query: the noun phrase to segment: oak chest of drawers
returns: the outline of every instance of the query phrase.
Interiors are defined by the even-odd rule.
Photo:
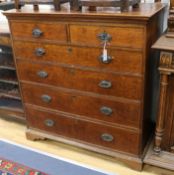
[[[134,11],[121,13],[100,11],[96,13],[89,12],[85,10],[82,12],[71,12],[64,7],[64,10],[57,12],[50,10],[41,10],[36,13],[26,9],[19,11],[11,11],[4,13],[8,18],[12,35],[14,53],[19,81],[21,89],[27,122],[27,138],[34,139],[41,137],[51,138],[56,140],[75,145],[91,150],[109,155],[122,159],[134,168],[141,169],[143,153],[146,144],[151,131],[150,114],[150,100],[151,102],[149,60],[151,55],[150,46],[154,43],[161,32],[160,22],[162,19],[164,6],[160,4],[144,4]],[[107,50],[107,55],[103,55],[104,49]]]

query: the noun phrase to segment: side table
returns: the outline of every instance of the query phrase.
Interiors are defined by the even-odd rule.
[[[156,123],[156,128],[155,133],[154,142],[149,149],[149,150],[144,160],[145,163],[150,164],[157,166],[158,166],[172,170],[174,170],[174,163],[173,165],[174,159],[174,38],[166,37],[168,36],[164,35],[152,46],[153,49],[157,49],[160,53],[159,67],[158,68],[160,75],[160,87],[159,98],[158,111]]]

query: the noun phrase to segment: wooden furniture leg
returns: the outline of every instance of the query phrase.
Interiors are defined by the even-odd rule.
[[[76,11],[80,9],[81,7],[79,5],[79,0],[72,0],[74,1],[70,1],[71,6],[71,10],[75,10]]]
[[[121,11],[128,11],[129,7],[129,0],[122,0]]]
[[[20,9],[19,2],[19,0],[15,0],[15,7],[16,9]]]
[[[27,129],[26,134],[26,138],[29,140],[33,141],[42,140],[46,140],[46,138],[41,136],[42,135],[38,135],[34,133],[30,133]]]
[[[165,72],[161,72],[160,87],[160,91],[159,108],[158,117],[157,119],[155,135],[155,140],[154,149],[155,153],[159,154],[161,151],[161,145],[162,139],[164,132],[164,125],[165,113],[166,99],[167,95],[166,94],[167,92],[168,78],[169,73]]]
[[[28,2],[23,1],[23,4],[31,4],[35,7],[33,7],[34,9],[34,11],[38,11],[39,9],[39,4],[45,4],[48,2],[44,2],[38,1],[37,0],[32,2],[26,1]],[[56,11],[59,11],[60,9],[61,0],[53,0],[54,7]],[[15,8],[17,9],[21,9],[21,5],[22,7],[21,2],[18,2],[21,0],[15,0]],[[69,2],[67,1],[69,0],[65,1],[65,2]],[[50,4],[49,1],[48,4]],[[62,2],[64,2],[63,0]]]
[[[56,11],[59,11],[60,9],[60,0],[54,0],[54,6]]]

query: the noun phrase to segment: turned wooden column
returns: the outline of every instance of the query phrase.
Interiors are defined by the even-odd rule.
[[[18,3],[19,5],[19,0],[15,0],[15,8],[18,9],[19,9]]]
[[[38,0],[29,1],[21,0],[15,0],[15,8],[19,10],[20,8],[21,10],[22,5],[27,4],[31,4],[33,5],[33,9],[34,11],[38,11],[39,9],[39,4],[50,4],[51,1],[47,0],[42,0],[44,1]],[[53,0],[52,3],[54,5],[54,9],[57,11],[61,10],[60,9],[60,4],[63,3],[69,2],[69,0]],[[79,0],[75,0],[77,1]]]
[[[160,92],[159,107],[158,116],[156,124],[155,139],[154,151],[157,153],[159,153],[161,150],[161,145],[162,139],[164,132],[164,126],[165,126],[164,124],[166,103],[167,93],[168,78],[169,74],[167,71],[161,71],[163,72],[159,72],[161,73],[160,86]]]
[[[160,56],[160,64],[159,68],[160,76],[160,88],[159,101],[157,118],[155,135],[154,150],[155,153],[159,154],[161,151],[161,145],[164,133],[165,126],[166,104],[167,95],[168,83],[168,79],[171,74],[172,72],[173,74],[173,56],[172,52],[169,52],[161,51]]]

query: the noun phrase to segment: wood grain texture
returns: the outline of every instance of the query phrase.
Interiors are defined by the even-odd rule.
[[[112,100],[111,98],[106,99],[106,98],[102,96],[95,95],[92,97],[89,95],[88,97],[86,93],[77,93],[72,91],[68,91],[63,89],[49,88],[42,85],[36,85],[38,84],[33,85],[24,83],[22,83],[22,89],[25,93],[24,94],[24,102],[27,103],[36,105],[52,109],[59,111],[67,112],[76,115],[80,115],[79,118],[85,119],[86,117],[90,120],[91,119],[96,119],[102,122],[103,121],[109,122],[110,126],[111,125],[117,124],[115,125],[121,124],[122,126],[129,127],[127,126],[135,127],[134,129],[140,128],[140,106],[141,104],[137,102],[128,102],[116,100]],[[112,109],[112,113],[109,115],[104,114],[99,110],[104,106],[108,107]],[[42,98],[43,95],[47,95],[51,97],[51,98],[50,102],[44,102]],[[30,95],[33,94],[32,96]]]
[[[48,40],[53,40],[65,42],[67,41],[66,28],[66,26],[62,24],[58,23],[39,23],[39,24],[36,22],[29,22],[21,21],[19,22],[14,22],[11,24],[11,28],[12,34],[14,38],[29,38],[33,39],[37,41]],[[33,35],[33,31],[34,29],[38,29],[42,32],[41,36],[37,37],[34,37]]]
[[[66,21],[73,22],[71,21],[78,22],[83,22],[85,19],[89,21],[90,19],[90,23],[95,23],[97,17],[97,22],[103,22],[114,24],[118,24],[122,21],[127,21],[125,22],[132,21],[136,22],[136,24],[142,23],[145,24],[149,19],[150,18],[161,11],[167,5],[160,3],[154,3],[156,4],[150,3],[143,3],[136,9],[131,9],[127,12],[121,13],[114,13],[116,12],[114,8],[107,9],[99,8],[97,12],[98,13],[94,13],[87,10],[89,9],[85,9],[81,12],[82,11],[70,11],[70,8],[67,6],[63,6],[63,10],[59,12],[55,12],[55,10],[54,9],[50,9],[40,8],[38,12],[37,17],[39,17],[45,20],[45,16],[49,21],[53,21],[56,19],[60,21]],[[20,18],[21,20],[25,18],[26,17],[32,21],[34,19],[30,15],[34,13],[34,10],[31,8],[25,7],[20,11],[19,11],[15,9],[8,11],[2,13],[9,17],[9,19],[16,19],[16,17]],[[15,16],[11,15],[11,14],[15,13]],[[83,18],[80,18],[81,15],[83,15]],[[64,18],[61,18],[63,14]],[[71,16],[71,18],[68,17]],[[114,19],[117,18],[117,20]],[[49,14],[51,15],[46,15]]]
[[[174,73],[173,64],[173,53],[174,49],[170,49],[172,48],[172,39],[164,35],[153,45],[153,48],[158,50],[160,52],[160,56],[159,60],[160,60],[158,69],[161,77],[160,82],[160,89],[158,107],[158,112],[156,126],[156,130],[153,145],[150,147],[148,152],[145,158],[145,162],[154,165],[172,170],[174,170],[173,162],[173,158],[174,154],[173,155],[174,135],[174,123],[173,125],[174,117],[174,110],[173,106],[174,102],[174,95],[173,91],[174,85],[174,80],[173,71]]]
[[[173,152],[172,148],[174,145],[174,107],[173,109],[174,103],[174,97],[173,93],[174,83],[174,76],[173,74],[169,76],[168,90],[167,91],[166,97],[167,99],[166,104],[166,108],[165,112],[166,112],[165,118],[163,124],[164,122],[164,136],[163,136],[161,148],[166,151]]]
[[[91,13],[87,11],[79,12],[66,11],[66,9],[59,12],[43,11],[41,9],[36,13],[32,13],[24,8],[20,13],[13,11],[6,13],[11,26],[15,57],[24,103],[26,110],[28,125],[27,133],[28,137],[34,139],[34,135],[50,138],[86,148],[91,150],[121,158],[132,167],[140,170],[143,164],[142,159],[144,150],[147,143],[151,128],[149,108],[151,96],[148,76],[150,75],[149,64],[149,60],[152,55],[150,48],[161,32],[161,28],[158,28],[160,22],[163,15],[163,10],[164,6],[159,4],[147,5],[151,10],[146,13],[147,7],[145,4],[135,10],[121,14],[113,13]],[[102,65],[95,59],[103,46],[103,40],[107,39],[109,43],[107,46],[109,53],[115,56],[118,51],[119,61],[116,63],[114,59],[108,64]],[[33,38],[31,32],[33,29],[33,24],[43,27],[45,37],[50,33],[55,26],[59,26],[59,32],[64,28],[63,34],[54,38],[43,37]],[[113,118],[107,119],[101,115],[98,109],[105,102],[107,107],[113,110]],[[14,29],[13,24],[19,23],[24,23],[24,19],[29,25],[26,34],[23,35],[21,30]],[[25,46],[29,46],[30,53],[21,54],[20,47],[22,41]],[[41,55],[39,59],[32,50],[39,45]],[[100,87],[104,80],[108,88]],[[102,134],[105,141],[104,143],[98,137]],[[118,138],[118,143],[112,138]],[[16,35],[12,30],[16,30]],[[33,98],[29,93],[33,93]],[[133,59],[132,52],[135,56]],[[40,21],[44,18],[44,22]]]
[[[109,34],[112,38],[109,42],[110,47],[111,46],[128,47],[133,48],[137,48],[141,49],[143,47],[144,43],[143,37],[144,33],[143,27],[139,27],[134,25],[130,26],[116,26],[112,27],[100,26],[78,25],[70,25],[70,30],[71,36],[70,38],[72,43],[75,44],[80,43],[78,44],[85,45],[83,44],[90,45],[101,45],[101,41],[98,37],[100,34],[105,33]],[[133,43],[133,38],[136,38]],[[89,38],[90,36],[90,40]]]
[[[111,58],[112,59],[110,63],[106,64],[105,64],[100,61],[100,56],[102,55],[103,49],[101,44],[99,48],[89,47],[83,46],[85,47],[69,46],[60,45],[52,44],[40,43],[30,42],[18,41],[14,41],[14,52],[16,56],[16,58],[37,61],[42,61],[51,63],[55,65],[56,64],[64,64],[80,66],[98,69],[108,71],[125,73],[141,75],[144,71],[142,67],[141,66],[143,57],[141,51],[134,50],[130,49],[118,48],[114,48],[109,45],[108,50],[108,54]],[[35,52],[37,48],[42,48],[45,50],[45,54],[41,56],[40,57],[35,54]]]
[[[166,106],[166,100],[167,94],[166,96],[167,91],[168,79],[168,74],[161,74],[160,87],[160,92],[159,107],[158,116],[156,125],[155,140],[155,144],[154,151],[158,153],[161,151],[161,144],[164,133],[164,122],[166,110],[165,108]]]
[[[90,92],[107,95],[127,98],[129,99],[140,100],[142,96],[141,90],[142,88],[142,82],[141,78],[127,75],[118,74],[103,72],[99,72],[95,70],[93,71],[81,68],[75,68],[75,66],[57,66],[38,63],[33,63],[21,60],[17,60],[19,75],[20,80],[37,82],[40,83],[53,85],[59,87],[69,88]],[[111,83],[111,87],[107,88],[103,88],[98,85],[103,81],[107,81]],[[38,71],[43,71],[47,73],[49,75],[45,78],[42,78],[38,76]]]
[[[74,139],[81,140],[85,142],[92,143],[97,145],[100,147],[106,147],[106,149],[110,149],[109,148],[118,150],[134,154],[140,154],[137,152],[138,148],[139,138],[139,134],[135,132],[126,130],[124,130],[114,127],[109,127],[106,125],[104,125],[90,121],[79,120],[79,119],[66,116],[58,115],[54,113],[52,113],[44,111],[35,110],[26,106],[27,115],[27,119],[28,125],[30,128],[34,128],[49,132],[60,136]],[[111,141],[105,141],[100,137],[105,133],[109,134],[113,136],[113,140]],[[47,126],[45,123],[48,119],[53,121],[54,122],[53,126]],[[38,123],[37,121],[43,121]],[[127,139],[124,138],[126,137]]]

